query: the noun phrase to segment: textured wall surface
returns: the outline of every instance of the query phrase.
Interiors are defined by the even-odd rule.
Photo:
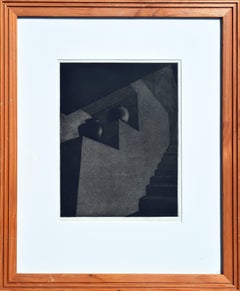
[[[139,125],[139,131],[120,121],[120,131],[119,133],[120,149],[115,149],[87,138],[83,138],[81,165],[79,181],[77,211],[77,216],[126,216],[138,211],[138,202],[139,198],[145,195],[145,188],[149,181],[162,157],[169,143],[169,131],[168,114],[161,104],[155,97],[147,85],[141,80],[132,83],[132,87],[138,95]]]

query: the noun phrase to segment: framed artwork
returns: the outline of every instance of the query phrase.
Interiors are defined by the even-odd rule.
[[[238,186],[239,119],[239,1],[220,0],[180,1],[126,1],[42,0],[0,0],[1,24],[1,104],[1,129],[0,258],[0,290],[12,291],[23,290],[153,290],[240,290],[240,200]]]

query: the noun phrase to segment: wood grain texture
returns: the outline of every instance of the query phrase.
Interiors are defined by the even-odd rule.
[[[0,48],[1,52],[0,61],[0,79],[1,83],[0,92],[0,160],[1,171],[0,176],[0,290],[11,291],[26,290],[30,291],[51,290],[67,291],[74,290],[88,291],[93,290],[114,291],[145,290],[151,291],[164,290],[172,291],[193,290],[239,290],[240,264],[240,201],[238,185],[240,177],[239,172],[240,142],[240,123],[238,117],[240,113],[240,91],[239,86],[240,82],[239,37],[240,26],[239,21],[239,1],[217,0],[182,1],[172,0],[168,1],[160,0],[129,0],[96,0],[91,2],[84,0],[0,0],[1,26]],[[37,17],[147,17],[160,17],[197,18],[201,17],[214,18],[221,18],[222,22],[222,163],[222,250],[223,270],[221,275],[203,275],[160,274],[156,275],[144,274],[139,275],[133,274],[16,274],[17,207],[17,52],[17,18],[22,16]]]
[[[237,156],[236,158],[238,162],[237,165],[237,182],[236,180],[237,188],[236,190],[237,194],[237,203],[238,207],[236,213],[236,228],[237,234],[236,232],[237,240],[237,255],[238,253],[236,268],[237,268],[236,272],[237,280],[236,287],[237,285],[240,290],[240,197],[239,190],[238,186],[240,185],[239,177],[240,179],[240,119],[239,115],[240,111],[240,40],[239,42],[240,36],[240,5],[237,6],[236,19],[237,26],[236,37],[236,66],[237,64],[236,73],[236,78],[237,98],[236,96],[237,102],[237,113],[236,111],[237,119]]]
[[[225,15],[229,10],[229,8],[219,8],[219,14],[217,13],[215,8],[192,8],[191,12],[187,9],[183,8],[179,8],[176,12],[176,8],[158,7],[149,7],[142,9],[137,8],[139,7],[125,7],[125,9],[119,9],[119,7],[90,7],[68,7],[70,8],[62,7],[48,7],[47,11],[44,6],[35,8],[31,7],[13,7],[12,9],[18,16],[37,17],[65,17],[66,13],[72,17],[77,17],[81,14],[81,17],[94,17],[96,14],[99,17],[153,17],[169,17],[190,18],[199,17],[212,18],[221,17]]]
[[[238,90],[237,86],[233,86],[233,134],[233,191],[233,217],[238,217],[238,97],[237,99],[238,94]],[[239,6],[237,9],[233,9],[233,56],[232,58],[233,64],[238,64],[238,42],[234,35],[237,35],[238,29],[239,20],[238,16],[239,10],[238,12]],[[233,224],[233,254],[238,254],[239,249],[238,248],[238,224],[236,219]],[[239,286],[239,282],[240,276],[239,278],[238,262],[239,264],[238,256],[236,255],[233,262],[233,279],[234,285]],[[238,71],[237,66],[233,66],[233,84],[238,84]]]
[[[4,118],[4,105],[3,107],[4,101],[4,85],[3,87],[4,81],[4,31],[3,33],[4,27],[3,6],[1,0],[0,2],[0,85],[0,139],[0,167],[1,171],[0,178],[0,289],[3,288],[3,272],[4,264],[3,266],[4,258],[3,242],[4,234],[3,211],[4,183],[4,172],[1,172],[5,169],[4,162],[4,129],[5,125]]]
[[[3,289],[3,291],[38,291],[50,290],[59,291],[138,291],[136,290],[145,291],[157,291],[161,290],[168,291],[188,291],[192,290],[197,291],[211,291],[215,290],[222,291],[234,291],[238,290],[233,287],[216,288],[212,287],[207,288],[203,287],[196,287],[188,286],[187,288],[183,287],[178,287],[174,288],[170,287],[163,288],[159,287],[125,287],[118,287],[114,288],[102,287],[98,288],[89,286],[87,287],[75,287],[77,288],[71,287],[65,287],[61,288],[51,287],[50,288],[46,287],[35,288],[15,287],[10,287],[10,289],[6,288],[7,289]]]
[[[4,218],[3,225],[4,229],[3,248],[3,264],[4,262],[3,271],[3,283],[7,281],[7,272],[9,263],[8,250],[8,240],[9,236],[8,229],[9,222],[8,221],[8,210],[9,212],[8,204],[8,200],[9,188],[8,190],[9,182],[8,178],[9,176],[9,168],[8,164],[9,160],[9,154],[8,150],[9,142],[8,144],[9,134],[9,117],[8,113],[9,107],[9,67],[8,46],[9,42],[8,19],[8,9],[4,8],[3,12],[4,22],[4,36],[3,40],[4,40],[3,46],[4,52],[4,65],[3,69],[4,75],[4,81],[2,85],[4,90],[3,102],[4,112],[4,137],[3,141],[4,159],[4,171],[3,180],[4,186],[3,184],[4,189],[3,198],[3,220]]]
[[[178,6],[183,6],[183,5],[188,8],[192,5],[196,4],[200,7],[207,7],[207,5],[211,4],[215,4],[217,8],[222,5],[228,6],[238,4],[238,1],[236,0],[231,1],[227,0],[173,0],[167,0],[169,1],[161,0],[104,0],[106,1],[100,0],[96,0],[92,1],[86,0],[2,0],[3,4],[8,4],[8,8],[10,4],[17,5],[18,3],[22,3],[24,7],[25,6],[32,5],[40,3],[45,3],[51,5],[53,3],[57,5],[61,3],[67,3],[66,7],[67,6],[72,3],[88,3],[86,4],[93,3],[100,3],[104,5],[106,3],[117,3],[120,5],[126,3],[135,3],[139,5],[143,3],[149,4],[154,3],[169,5],[170,4],[175,4]]]
[[[9,230],[9,238],[11,238],[8,245],[9,251],[9,261],[15,263],[9,265],[8,270],[10,274],[16,271],[16,252],[17,246],[16,242],[17,228],[16,210],[17,211],[16,203],[17,199],[17,159],[17,59],[17,51],[16,36],[17,38],[16,15],[9,10],[9,26],[11,33],[9,37],[9,76],[10,74],[9,83],[9,155],[11,158],[9,161],[9,177],[16,177],[15,182],[14,182],[9,179],[9,188],[8,207],[10,211],[8,212]]]
[[[233,91],[232,87],[233,73],[233,65],[232,52],[233,44],[232,33],[230,33],[232,25],[232,10],[223,17],[223,27],[222,36],[223,40],[222,51],[223,78],[222,83],[222,203],[223,211],[222,216],[223,242],[223,249],[225,250],[223,253],[223,272],[232,282],[233,278],[233,248],[231,247],[233,243],[233,229],[232,225],[233,215],[233,195],[228,194],[233,192],[233,183],[232,179],[233,175],[233,122],[232,118],[233,114]]]

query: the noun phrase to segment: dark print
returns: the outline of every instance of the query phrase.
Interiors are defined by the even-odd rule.
[[[178,63],[61,63],[60,66],[61,160],[61,217],[169,217],[178,216],[178,72]]]

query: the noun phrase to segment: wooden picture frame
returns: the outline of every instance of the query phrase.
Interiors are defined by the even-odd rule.
[[[89,0],[0,0],[1,40],[0,47],[1,89],[0,116],[1,120],[0,135],[1,146],[0,199],[0,290],[12,291],[23,290],[63,290],[67,291],[74,290],[165,290],[240,290],[240,198],[238,186],[239,172],[238,166],[240,145],[238,116],[240,103],[239,69],[240,65],[239,48],[240,16],[239,0],[172,0],[168,1],[160,0],[108,0],[104,1],[96,0],[89,2]],[[17,205],[17,95],[17,17],[101,17],[188,18],[216,18],[221,19],[222,47],[221,46],[222,62],[221,88],[222,100],[221,164],[222,186],[222,273],[218,275],[167,274],[21,274],[16,272],[17,217],[16,213]]]

